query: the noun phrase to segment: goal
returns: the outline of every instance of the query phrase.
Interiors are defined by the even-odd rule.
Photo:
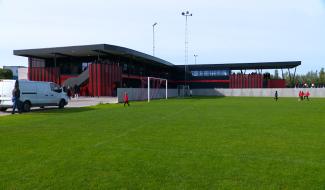
[[[149,103],[151,99],[168,99],[168,81],[167,79],[152,77],[147,77],[147,100]]]
[[[178,85],[177,88],[178,93],[178,97],[185,97],[192,96],[192,93],[190,89],[189,85]]]

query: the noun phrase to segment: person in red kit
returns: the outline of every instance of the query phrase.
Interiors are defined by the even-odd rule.
[[[299,91],[299,99],[297,100],[302,101],[303,99],[303,91]]]
[[[129,106],[130,106],[129,102],[129,98],[127,93],[125,92],[123,97],[124,103],[124,108],[126,104]]]
[[[309,101],[310,92],[308,90],[305,95],[306,99]]]

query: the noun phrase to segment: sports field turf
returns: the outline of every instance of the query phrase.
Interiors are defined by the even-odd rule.
[[[101,105],[94,107],[76,109],[56,110],[19,115],[0,117],[0,189],[158,189],[325,189],[325,99],[314,99],[309,102],[298,102],[296,98],[281,99],[277,103],[270,98],[194,98],[192,99],[178,99],[153,101],[149,104],[145,102],[131,102],[131,107],[125,108],[121,105]]]

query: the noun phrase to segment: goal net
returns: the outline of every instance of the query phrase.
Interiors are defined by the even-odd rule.
[[[168,97],[168,81],[167,79],[152,77],[142,78],[142,88],[146,88],[147,90],[146,94],[147,98],[147,101],[150,102],[150,100],[155,99],[167,99]]]
[[[177,88],[178,97],[185,97],[192,96],[192,93],[190,89],[189,85],[178,85]]]

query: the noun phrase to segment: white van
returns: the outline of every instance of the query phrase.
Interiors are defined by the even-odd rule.
[[[50,82],[43,82],[23,80],[18,80],[20,92],[21,93],[20,100],[22,104],[21,107],[24,112],[29,112],[31,107],[59,106],[59,108],[63,108],[68,103],[68,99],[67,95],[60,86],[54,83]],[[0,80],[0,111],[6,111],[7,108],[11,108],[13,106],[12,97],[12,91],[14,88],[16,80]]]

